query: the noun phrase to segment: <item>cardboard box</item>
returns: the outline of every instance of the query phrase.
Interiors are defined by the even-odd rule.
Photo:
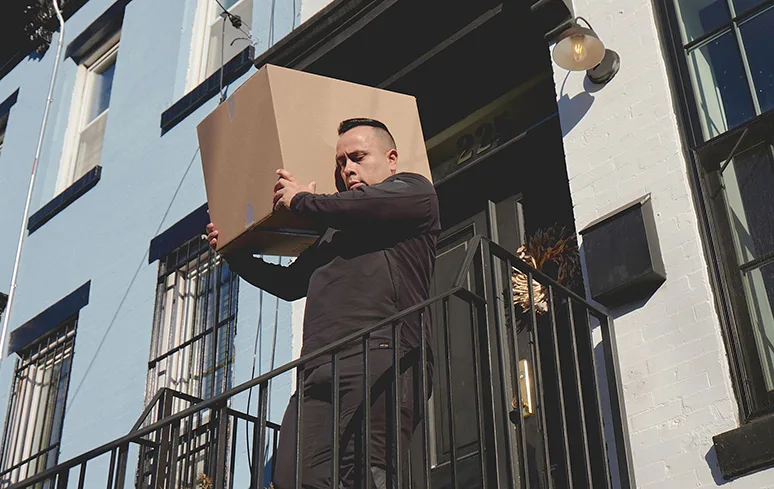
[[[337,129],[340,121],[357,117],[373,118],[385,123],[395,138],[399,155],[398,171],[419,173],[432,179],[415,98],[405,95],[266,64],[252,76],[197,126],[207,196],[211,220],[219,231],[219,251],[224,253],[247,246],[262,254],[296,256],[316,239],[316,231],[313,226],[284,209],[274,212],[272,203],[278,168],[288,169],[301,183],[317,182],[317,193],[335,193],[335,148],[338,138]]]

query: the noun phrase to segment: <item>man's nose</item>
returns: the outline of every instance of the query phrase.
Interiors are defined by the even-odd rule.
[[[350,176],[354,174],[355,170],[353,162],[350,161],[352,160],[347,160],[343,169],[343,172],[345,176]]]

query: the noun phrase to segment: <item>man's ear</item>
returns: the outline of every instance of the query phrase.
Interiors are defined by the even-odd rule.
[[[387,155],[388,161],[390,168],[391,173],[395,174],[397,170],[398,158],[398,153],[396,149],[393,148],[388,151]]]

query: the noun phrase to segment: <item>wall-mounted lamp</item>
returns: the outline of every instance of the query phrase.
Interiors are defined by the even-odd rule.
[[[559,34],[552,52],[552,57],[556,64],[562,68],[571,71],[586,71],[589,78],[594,84],[603,84],[609,82],[619,70],[620,58],[616,52],[605,48],[604,44],[593,30],[588,22],[581,17],[576,17],[570,24],[570,26]],[[588,28],[580,26],[577,22],[579,20],[585,22]]]

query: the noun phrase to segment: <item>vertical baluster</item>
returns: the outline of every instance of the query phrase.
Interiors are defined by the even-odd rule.
[[[178,420],[171,426],[171,439],[169,459],[169,464],[167,486],[170,489],[176,489],[178,469],[178,462],[179,458],[178,455],[180,447],[179,446],[180,432],[182,420]]]
[[[543,370],[542,365],[539,335],[537,328],[537,320],[533,285],[533,276],[532,272],[527,272],[527,285],[529,300],[531,329],[534,340],[535,359],[536,367],[535,369],[537,380],[538,391],[540,392],[540,401],[539,410],[541,418],[541,429],[543,436],[543,447],[546,479],[546,484],[549,489],[554,487],[551,471],[551,466],[547,428],[548,421],[545,412],[545,386],[542,375]]]
[[[112,489],[115,468],[117,449],[114,448],[111,452],[109,467],[108,479],[107,482],[106,489]]]
[[[478,425],[478,448],[481,477],[481,488],[486,489],[489,485],[487,465],[485,458],[486,449],[485,440],[485,424],[482,411],[483,393],[482,385],[483,383],[483,377],[481,369],[481,347],[478,334],[479,325],[478,318],[481,313],[480,306],[472,303],[470,305],[471,329],[473,346],[476,399],[476,413]]]
[[[69,469],[64,469],[57,473],[52,479],[56,480],[56,485],[57,489],[66,489],[68,484],[69,476]]]
[[[259,394],[258,411],[257,415],[258,421],[254,424],[253,445],[253,462],[252,460],[254,478],[251,484],[251,489],[263,489],[263,485],[265,466],[264,467],[265,453],[265,444],[268,404],[268,382],[262,382],[259,387]]]
[[[237,416],[230,416],[233,421],[233,425],[231,428],[231,440],[229,448],[230,456],[229,472],[228,481],[229,489],[233,489],[234,481],[234,477],[236,465],[236,456],[237,438],[239,419]],[[244,423],[247,424],[247,420],[243,420]]]
[[[337,352],[332,355],[332,362],[331,366],[332,370],[332,424],[332,437],[331,472],[331,489],[338,489],[339,482],[340,450],[340,397],[339,374],[339,356]]]
[[[370,421],[371,413],[371,408],[369,356],[370,349],[369,346],[370,335],[365,335],[362,340],[363,352],[363,404],[364,408],[363,433],[364,460],[362,465],[365,479],[364,488],[372,488],[371,457],[371,425]]]
[[[304,372],[305,366],[302,364],[297,367],[297,401],[296,424],[296,435],[294,461],[294,473],[295,481],[294,485],[295,489],[301,489],[302,477],[302,458],[303,436],[303,413],[304,391],[304,381],[305,377]]]
[[[400,323],[395,323],[392,328],[393,358],[393,424],[395,432],[395,449],[394,464],[393,485],[389,487],[402,488],[402,452],[401,427],[401,395],[400,348],[401,340]],[[370,471],[370,466],[365,469]],[[391,472],[388,467],[388,474]]]
[[[215,475],[215,484],[214,489],[225,489],[226,474],[225,473],[227,467],[226,460],[228,445],[228,415],[225,401],[217,410],[217,419],[218,423],[217,430],[216,460]]]
[[[563,385],[563,378],[561,368],[561,361],[558,342],[558,334],[556,325],[555,302],[554,294],[552,285],[548,283],[548,296],[549,316],[551,340],[554,360],[556,371],[556,376],[559,404],[560,415],[559,419],[565,458],[565,469],[567,480],[567,488],[573,489],[573,478],[568,435],[568,426],[566,416],[566,410],[565,391]]]
[[[570,327],[570,344],[575,374],[575,382],[578,395],[578,404],[581,422],[581,436],[582,440],[584,469],[587,487],[594,487],[592,473],[590,458],[585,407],[584,404],[584,392],[583,383],[581,379],[581,369],[578,355],[576,334],[577,332],[574,319],[573,304],[572,297],[567,297],[568,311],[568,323]],[[590,376],[594,378],[593,382],[595,383],[596,372],[592,371]]]
[[[86,473],[87,467],[87,462],[83,462],[80,466],[79,476],[77,489],[83,489],[84,487]]]
[[[454,489],[459,489],[457,475],[458,469],[456,435],[456,427],[454,413],[453,378],[452,361],[450,341],[449,312],[449,297],[445,297],[442,303],[442,331],[444,342],[445,373],[447,396],[447,414],[450,442],[450,449],[451,487]],[[481,417],[479,408],[480,398],[476,395],[476,416]],[[483,449],[478,453],[483,459]],[[426,415],[425,422],[430,421]],[[471,320],[471,328],[474,324]]]
[[[634,476],[632,472],[633,467],[630,448],[627,419],[624,402],[621,397],[622,389],[620,370],[617,358],[617,346],[611,317],[604,316],[596,318],[600,321],[605,362],[611,413],[613,421],[612,425],[615,441],[620,483],[622,488],[630,488],[634,486]]]
[[[527,449],[526,427],[524,413],[524,399],[522,399],[520,384],[515,387],[515,394],[516,404],[515,409],[518,414],[519,445],[518,449],[520,462],[519,473],[522,488],[530,489],[531,483],[529,468],[529,460],[527,456]],[[513,353],[512,361],[516,367],[516,373],[518,376],[518,366],[520,362],[520,353],[518,334],[518,329],[516,325],[516,314],[515,299],[512,286],[506,286],[507,293],[509,317],[508,329],[511,333],[511,337]],[[507,261],[509,271],[513,273],[514,268],[511,261]],[[507,281],[510,282],[511,278],[510,276]],[[518,377],[515,382],[519,383]]]
[[[427,360],[427,347],[425,339],[426,330],[425,319],[425,311],[419,311],[420,332],[419,336],[420,346],[420,359],[418,368],[421,370],[419,392],[422,409],[422,419],[423,467],[423,480],[425,489],[431,489],[430,467],[431,463],[430,456],[430,441],[429,424],[430,418],[429,414],[428,377],[426,368]]]
[[[118,450],[118,458],[117,463],[116,478],[115,482],[114,489],[123,489],[125,482],[128,459],[128,450],[129,446],[127,442],[127,444],[121,446]]]

